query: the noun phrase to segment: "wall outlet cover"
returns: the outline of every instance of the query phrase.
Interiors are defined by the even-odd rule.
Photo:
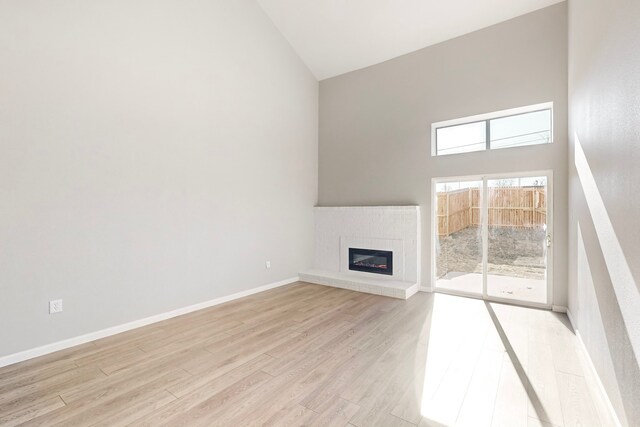
[[[63,303],[62,299],[57,299],[59,300],[53,300],[49,302],[49,314],[51,314],[58,313],[63,311]]]

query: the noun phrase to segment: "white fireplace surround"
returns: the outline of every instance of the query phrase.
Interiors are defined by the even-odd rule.
[[[315,207],[315,249],[314,268],[300,273],[300,279],[314,283],[406,299],[418,290],[420,279],[420,212],[418,206],[369,206],[365,207]],[[393,251],[393,275],[387,275],[349,270],[349,248],[357,248]]]

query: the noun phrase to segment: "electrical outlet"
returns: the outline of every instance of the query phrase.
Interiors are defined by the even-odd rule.
[[[266,269],[270,269],[271,267],[271,263],[270,261],[266,261],[265,263],[265,267]]]
[[[53,300],[49,302],[49,314],[51,314],[58,313],[63,311],[63,302],[62,298],[57,300]]]

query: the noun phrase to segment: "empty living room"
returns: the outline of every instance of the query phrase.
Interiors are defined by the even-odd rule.
[[[0,426],[75,426],[640,427],[640,194],[640,78],[640,0],[0,0]]]

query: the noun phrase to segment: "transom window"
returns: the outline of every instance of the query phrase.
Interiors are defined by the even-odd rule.
[[[529,106],[432,124],[432,156],[438,156],[471,152],[551,143],[553,139],[553,103],[545,103]]]

